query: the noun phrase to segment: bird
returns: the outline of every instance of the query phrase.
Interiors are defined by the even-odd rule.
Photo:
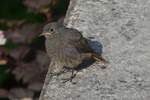
[[[89,46],[88,39],[83,36],[81,32],[76,29],[72,28],[68,28],[64,25],[62,23],[56,22],[53,22],[49,23],[44,26],[42,34],[39,35],[45,37],[45,43],[46,51],[51,60],[49,68],[50,68],[52,74],[58,75],[59,74],[64,71],[64,68],[67,68],[72,70],[72,71],[80,65],[83,61],[88,60],[93,60],[97,62],[98,63],[104,63],[107,61],[101,56],[100,56],[94,52],[92,48]]]

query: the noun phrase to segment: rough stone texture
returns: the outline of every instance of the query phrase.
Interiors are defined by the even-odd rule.
[[[106,69],[101,69],[100,65],[95,64],[87,68],[82,70],[78,73],[76,78],[72,81],[76,82],[73,84],[69,82],[65,83],[61,83],[61,80],[54,78],[48,82],[45,86],[45,91],[43,95],[40,100],[150,100],[150,0],[71,0],[71,1],[66,17],[65,22],[69,27],[73,27],[81,31],[85,37],[95,37],[95,40],[100,41],[103,47],[103,55],[109,62]],[[47,75],[47,79],[51,76]]]

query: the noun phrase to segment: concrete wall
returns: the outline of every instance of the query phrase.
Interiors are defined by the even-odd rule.
[[[101,65],[94,64],[87,68],[80,71],[77,76],[74,80],[75,84],[69,83],[62,83],[58,80],[52,80],[48,82],[44,90],[43,95],[41,95],[41,100],[150,100],[150,0],[71,0],[69,8],[65,19],[65,23],[68,27],[72,27],[77,29],[81,31],[85,37],[96,37],[92,40],[98,41],[102,44],[103,48],[103,52],[102,54],[109,62],[105,69],[101,69]],[[49,78],[47,75],[47,80]]]

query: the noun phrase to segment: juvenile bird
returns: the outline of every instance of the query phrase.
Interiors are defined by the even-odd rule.
[[[81,33],[77,30],[72,28],[68,28],[61,24],[57,22],[52,22],[52,23],[45,25],[44,29],[43,27],[43,33],[40,35],[44,35],[46,39],[45,43],[46,47],[46,50],[48,54],[51,59],[50,67],[51,71],[51,73],[56,74],[58,74],[64,71],[64,68],[68,68],[73,70],[74,69],[85,60],[92,59],[96,61],[97,62],[101,63],[105,63],[105,61],[102,57],[97,55],[89,46],[87,39],[83,37]]]

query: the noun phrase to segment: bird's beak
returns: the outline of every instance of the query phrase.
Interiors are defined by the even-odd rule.
[[[43,32],[43,33],[38,36],[41,36],[52,35],[48,32]]]

